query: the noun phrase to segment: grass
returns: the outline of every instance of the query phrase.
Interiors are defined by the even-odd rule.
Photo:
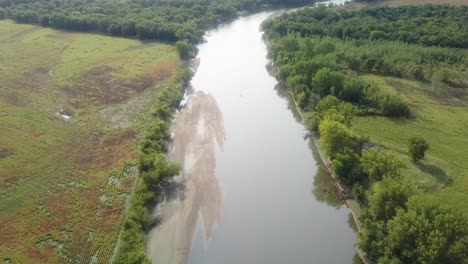
[[[131,165],[136,153],[136,140],[143,125],[144,115],[151,107],[159,86],[172,78],[180,63],[176,49],[170,45],[155,43],[143,43],[137,40],[107,37],[93,34],[83,34],[64,32],[28,25],[16,24],[10,21],[0,21],[0,245],[0,261],[11,261],[19,263],[109,262],[123,217],[125,202],[134,182],[135,168]],[[68,120],[62,117],[63,112],[73,116]]]
[[[412,118],[358,117],[353,122],[353,128],[358,134],[370,136],[372,141],[395,150],[400,154],[406,165],[403,173],[431,195],[438,197],[445,203],[461,210],[468,216],[468,155],[468,103],[467,99],[468,92],[466,88],[434,88],[431,84],[392,77],[372,75],[368,74],[361,77],[398,92],[409,104],[414,115]],[[408,154],[408,142],[410,138],[418,136],[426,139],[431,146],[426,154],[426,158],[416,164],[411,161]],[[456,94],[453,89],[458,89]]]

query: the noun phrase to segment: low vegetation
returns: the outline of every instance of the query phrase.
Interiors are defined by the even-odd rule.
[[[330,158],[338,179],[349,187],[350,193],[362,207],[360,218],[363,228],[359,235],[359,246],[371,261],[377,263],[464,263],[468,261],[468,219],[467,188],[468,169],[462,160],[468,158],[464,152],[468,145],[466,130],[462,129],[468,122],[467,88],[468,50],[465,42],[467,7],[458,8],[447,6],[417,6],[419,7],[375,8],[350,12],[343,9],[320,7],[287,14],[266,23],[265,28],[269,45],[269,53],[275,65],[278,78],[286,83],[288,89],[304,113],[306,126],[319,136],[320,147]],[[432,32],[439,32],[437,40],[432,36]],[[414,32],[411,38],[406,38],[408,32]]]
[[[2,51],[0,67],[0,200],[0,261],[7,263],[63,263],[72,262],[85,263],[110,262],[122,226],[125,230],[121,236],[123,251],[128,252],[129,245],[137,247],[142,236],[128,235],[133,226],[133,217],[148,209],[139,207],[140,200],[147,204],[151,201],[140,198],[150,195],[158,179],[174,174],[177,168],[163,159],[160,154],[149,154],[154,165],[167,168],[158,170],[151,167],[136,185],[138,161],[143,152],[137,150],[138,142],[148,142],[158,153],[164,149],[164,141],[168,136],[167,121],[184,84],[184,67],[174,46],[157,43],[144,43],[139,41],[89,34],[66,33],[31,25],[17,24],[6,20],[0,22],[0,47]],[[133,188],[137,185],[130,207],[126,206]],[[142,217],[135,220],[140,228],[147,219]]]

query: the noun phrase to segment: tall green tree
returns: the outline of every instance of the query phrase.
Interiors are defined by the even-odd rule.
[[[388,236],[386,240],[387,249],[385,255],[395,257],[402,263],[423,263],[428,264],[451,263],[468,263],[468,220],[459,212],[440,204],[437,200],[425,197],[416,196],[409,199],[406,210],[401,209],[393,219],[388,222]]]
[[[345,125],[337,121],[329,119],[325,119],[319,124],[320,142],[321,146],[325,149],[326,153],[333,158],[338,153],[342,151],[347,146],[351,145],[353,138],[353,134],[351,130]]]
[[[393,178],[400,176],[400,170],[404,167],[404,163],[400,159],[397,153],[392,150],[380,150],[375,147],[373,147],[368,150],[364,151],[361,158],[361,167],[362,171],[368,175],[371,182],[374,183],[382,180],[384,176],[388,177]]]

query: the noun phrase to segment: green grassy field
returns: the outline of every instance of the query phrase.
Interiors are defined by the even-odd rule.
[[[170,45],[155,43],[145,43],[135,40],[108,37],[92,34],[82,34],[57,31],[29,25],[16,24],[10,21],[0,21],[0,257],[0,261],[19,263],[107,263],[111,256],[123,217],[126,198],[132,188],[135,177],[135,167],[124,165],[136,156],[136,140],[143,125],[143,113],[148,113],[159,85],[171,79],[180,63],[176,49]]]
[[[400,154],[406,165],[403,173],[431,195],[439,197],[444,203],[459,208],[468,216],[468,89],[464,88],[436,87],[430,83],[425,83],[392,77],[369,75],[363,75],[364,79],[377,83],[382,86],[396,91],[409,103],[413,114],[413,118],[360,117],[356,118],[353,123],[353,128],[358,134],[370,136],[372,141],[395,150]],[[427,140],[430,146],[425,159],[415,164],[410,159],[408,153],[408,139],[417,136],[422,137]]]

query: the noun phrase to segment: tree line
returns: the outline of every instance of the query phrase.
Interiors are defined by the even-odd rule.
[[[324,6],[317,8],[311,8],[296,12],[292,15],[286,16],[276,25],[283,35],[289,30],[297,32],[304,36],[309,35],[326,36],[344,39],[398,40],[405,43],[457,48],[468,48],[468,10],[468,6],[462,6],[458,7],[446,5],[424,5],[422,6],[405,6],[393,8],[387,7],[378,7],[368,8],[358,11],[348,11],[344,9],[328,9]]]
[[[174,110],[181,99],[184,89],[191,77],[191,75],[187,67],[182,67],[177,73],[174,79],[160,87],[161,92],[154,104],[151,114],[146,123],[145,134],[139,143],[138,158],[138,162],[139,180],[130,201],[130,207],[123,224],[123,229],[117,256],[116,263],[131,264],[151,263],[145,250],[146,242],[145,240],[146,234],[151,229],[153,218],[152,211],[160,194],[162,183],[179,174],[180,168],[178,164],[168,161],[165,154],[167,151],[167,145],[170,138],[170,122]]]
[[[396,152],[371,143],[370,139],[356,134],[351,127],[352,119],[358,115],[381,115],[404,118],[411,116],[411,110],[408,104],[394,91],[360,78],[360,73],[376,73],[427,81],[439,81],[451,84],[466,85],[466,73],[468,62],[467,50],[448,45],[437,47],[429,43],[423,43],[419,40],[409,41],[388,33],[385,38],[367,36],[357,37],[353,34],[333,35],[336,25],[350,25],[368,33],[372,32],[371,23],[384,23],[386,32],[396,32],[404,28],[413,28],[414,19],[420,18],[428,23],[438,21],[440,27],[458,20],[460,11],[466,13],[466,9],[457,10],[447,6],[423,6],[417,7],[371,9],[353,12],[322,7],[304,10],[284,15],[270,21],[264,25],[268,42],[269,54],[275,66],[277,77],[285,83],[304,114],[304,121],[308,129],[318,135],[320,144],[330,159],[338,179],[351,189],[351,195],[363,208],[360,218],[364,230],[359,234],[359,246],[373,263],[385,264],[410,263],[468,263],[468,220],[461,212],[451,209],[438,200],[422,192],[416,185],[409,181],[409,175],[401,175],[404,164]],[[422,159],[430,146],[423,138],[412,138],[408,143],[408,151],[414,163]],[[462,43],[457,39],[467,31],[447,36],[447,43]],[[415,29],[420,38],[428,36],[423,29]],[[349,28],[348,33],[357,32]],[[362,22],[355,17],[364,18]]]
[[[126,1],[98,0],[94,1],[80,0],[69,1],[65,0],[0,0],[0,19],[9,18],[21,23],[38,24],[47,27],[79,31],[96,32],[109,35],[174,42],[180,40],[186,40],[192,44],[200,41],[205,30],[209,27],[214,26],[224,21],[235,18],[242,11],[252,11],[257,10],[265,5],[301,5],[314,2],[311,0],[232,0],[228,1],[216,0],[134,0]]]

